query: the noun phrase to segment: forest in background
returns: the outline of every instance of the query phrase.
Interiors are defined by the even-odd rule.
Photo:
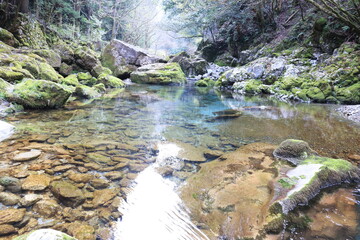
[[[319,45],[321,39],[317,39],[316,32],[325,30],[327,35],[324,39],[330,39],[336,42],[329,48],[333,49],[343,42],[357,39],[360,32],[360,0],[292,0],[288,1],[278,0],[200,0],[75,0],[0,0],[0,25],[5,28],[18,17],[20,13],[24,13],[39,21],[45,30],[55,32],[65,39],[96,42],[101,41],[108,41],[115,38],[146,48],[161,48],[177,52],[183,50],[188,50],[186,46],[192,46],[200,44],[200,49],[209,43],[215,44],[215,50],[227,49],[233,57],[237,58],[241,51],[262,43],[268,43],[276,39],[280,42],[285,41],[285,45],[312,40],[315,45]],[[293,26],[292,20],[296,20],[297,25]],[[285,31],[291,27],[291,32]]]

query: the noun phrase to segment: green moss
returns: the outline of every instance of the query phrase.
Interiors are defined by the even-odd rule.
[[[55,70],[55,69],[48,64],[49,63],[44,62],[40,62],[38,63],[39,69],[39,78],[42,79],[57,82],[62,78]]]
[[[278,184],[279,182],[283,188],[291,189],[292,188],[296,185],[299,179],[297,177],[293,177],[291,178],[282,178],[278,180]]]
[[[39,80],[25,79],[20,83],[14,86],[14,90],[6,95],[6,98],[14,102],[24,106],[28,108],[57,108],[63,106],[67,100],[70,96],[72,92],[64,88],[62,85],[48,81],[43,80]]]
[[[319,88],[315,87],[311,87],[311,89],[310,87],[306,93],[307,96],[312,100],[316,102],[325,102],[325,96],[324,94]]]
[[[360,103],[360,82],[346,88],[335,88],[336,97],[340,102],[352,104]]]
[[[345,160],[341,159],[335,159],[323,157],[313,156],[311,156],[305,160],[301,163],[301,165],[308,164],[321,164],[325,167],[331,170],[338,171],[347,171],[353,169],[354,167],[351,163]]]
[[[24,78],[24,74],[20,72],[16,71],[9,67],[0,67],[0,78],[4,78],[3,79],[10,82],[23,79]]]
[[[131,80],[135,82],[141,83],[156,84],[164,85],[175,84],[182,84],[186,82],[186,77],[179,64],[177,63],[169,63],[167,64],[154,64],[142,67],[138,69],[138,71],[131,73]]]
[[[78,80],[81,81],[86,81],[91,79],[92,77],[92,75],[90,73],[86,72],[87,73],[81,72],[80,71],[77,75]]]
[[[215,85],[215,81],[214,81],[209,78],[205,78],[200,80],[196,82],[195,81],[195,86],[200,87],[211,87]]]
[[[121,88],[125,87],[125,83],[120,79],[111,75],[106,74],[102,74],[98,77],[97,81],[103,84],[107,87],[112,88]]]
[[[72,86],[78,86],[80,84],[77,77],[77,74],[72,74],[67,77],[61,80],[61,83],[64,84]]]

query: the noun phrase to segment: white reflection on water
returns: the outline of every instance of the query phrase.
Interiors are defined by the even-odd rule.
[[[136,180],[136,184],[127,196],[127,200],[122,202],[119,210],[123,215],[122,219],[117,223],[117,227],[114,234],[116,240],[140,240],[145,239],[168,240],[204,240],[209,239],[190,221],[190,217],[185,209],[181,200],[175,191],[176,184],[168,179],[165,179],[155,171],[156,166],[168,157],[176,157],[180,149],[174,144],[159,144],[159,154],[156,163],[149,167],[139,174]]]
[[[12,135],[14,130],[14,126],[3,121],[0,121],[0,142],[4,140]]]

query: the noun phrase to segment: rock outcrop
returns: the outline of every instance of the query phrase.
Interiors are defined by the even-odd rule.
[[[139,68],[135,72],[131,73],[131,80],[138,83],[156,84],[165,85],[173,85],[171,84],[180,85],[186,83],[186,77],[178,63],[154,63],[156,64],[151,64],[143,66]]]
[[[224,73],[217,82],[217,86],[228,88],[243,94],[271,94],[280,98],[293,99],[303,101],[310,101],[322,103],[342,103],[353,104],[360,103],[360,98],[359,91],[360,87],[359,54],[360,48],[358,44],[352,43],[345,43],[335,50],[332,56],[324,54],[315,54],[312,49],[299,48],[291,51],[285,50],[277,56],[259,58],[243,66],[232,69]]]
[[[183,71],[186,75],[187,76],[194,76],[203,75],[206,73],[209,66],[208,62],[204,59],[200,57],[196,56],[191,56],[186,53],[187,52],[182,52],[170,59],[170,62],[175,62],[179,63],[180,66]]]
[[[115,76],[122,78],[123,77],[129,76],[131,72],[135,70],[137,67],[154,63],[164,62],[164,60],[156,56],[154,56],[146,52],[146,50],[141,48],[119,40],[112,40],[106,47],[102,53],[102,62],[104,66],[109,68],[113,71]]]

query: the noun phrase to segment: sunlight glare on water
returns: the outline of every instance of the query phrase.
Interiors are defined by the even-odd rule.
[[[118,210],[123,214],[122,219],[118,221],[114,236],[116,240],[133,240],[146,239],[169,240],[205,240],[209,239],[190,221],[190,218],[181,200],[175,191],[176,184],[168,179],[165,179],[155,171],[157,165],[162,161],[168,157],[176,157],[180,149],[177,145],[171,144],[159,144],[159,154],[156,163],[140,173],[136,180],[136,184],[128,195],[126,201],[123,201]]]

